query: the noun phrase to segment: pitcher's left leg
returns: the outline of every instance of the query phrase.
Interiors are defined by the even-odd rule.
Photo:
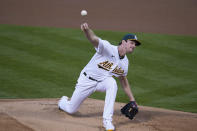
[[[116,97],[117,91],[118,87],[117,89],[117,84],[114,78],[112,77],[108,77],[110,78],[106,79],[105,86],[106,86],[106,90],[105,103],[103,117],[105,119],[112,121],[112,118],[114,110],[114,105]]]
[[[104,126],[106,129],[110,129],[114,130],[114,127],[112,123],[112,118],[114,110],[114,105],[116,97],[117,91],[118,87],[117,89],[117,84],[114,78],[112,77],[108,77],[110,78],[107,78],[103,81],[97,85],[97,91],[106,91],[105,102],[104,110],[103,115],[103,122]]]

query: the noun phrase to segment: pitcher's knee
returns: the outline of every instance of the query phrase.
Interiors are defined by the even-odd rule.
[[[109,77],[111,78],[108,78],[108,85],[106,86],[110,86],[108,87],[115,89],[113,90],[117,90],[118,89],[116,81],[113,77]]]

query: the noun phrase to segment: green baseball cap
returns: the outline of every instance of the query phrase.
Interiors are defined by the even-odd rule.
[[[135,41],[136,42],[136,46],[142,45],[140,44],[142,43],[137,40],[137,36],[133,34],[127,34],[121,39],[127,41],[128,40]]]

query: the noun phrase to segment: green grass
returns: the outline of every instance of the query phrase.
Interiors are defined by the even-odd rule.
[[[35,27],[28,27],[9,25],[0,25],[0,98],[55,98],[60,97],[63,95],[71,96],[75,86],[79,73],[92,57],[95,52],[94,48],[88,41],[79,29],[65,29],[57,28]],[[128,55],[130,61],[128,77],[130,83],[137,102],[141,105],[165,108],[190,112],[197,112],[197,60],[197,37],[193,36],[164,35],[160,34],[153,34],[137,33],[139,39],[142,41],[143,45],[136,49],[132,55]],[[109,41],[114,44],[119,43],[122,36],[127,32],[95,31],[98,36]],[[116,101],[127,102],[128,99],[121,88],[119,88]],[[95,93],[90,97],[100,99],[104,99],[105,95],[104,93]]]

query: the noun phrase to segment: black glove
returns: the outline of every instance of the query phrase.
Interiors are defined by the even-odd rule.
[[[136,102],[134,101],[130,101],[129,103],[124,106],[121,110],[121,113],[125,115],[127,117],[132,120],[138,112],[138,108]]]

